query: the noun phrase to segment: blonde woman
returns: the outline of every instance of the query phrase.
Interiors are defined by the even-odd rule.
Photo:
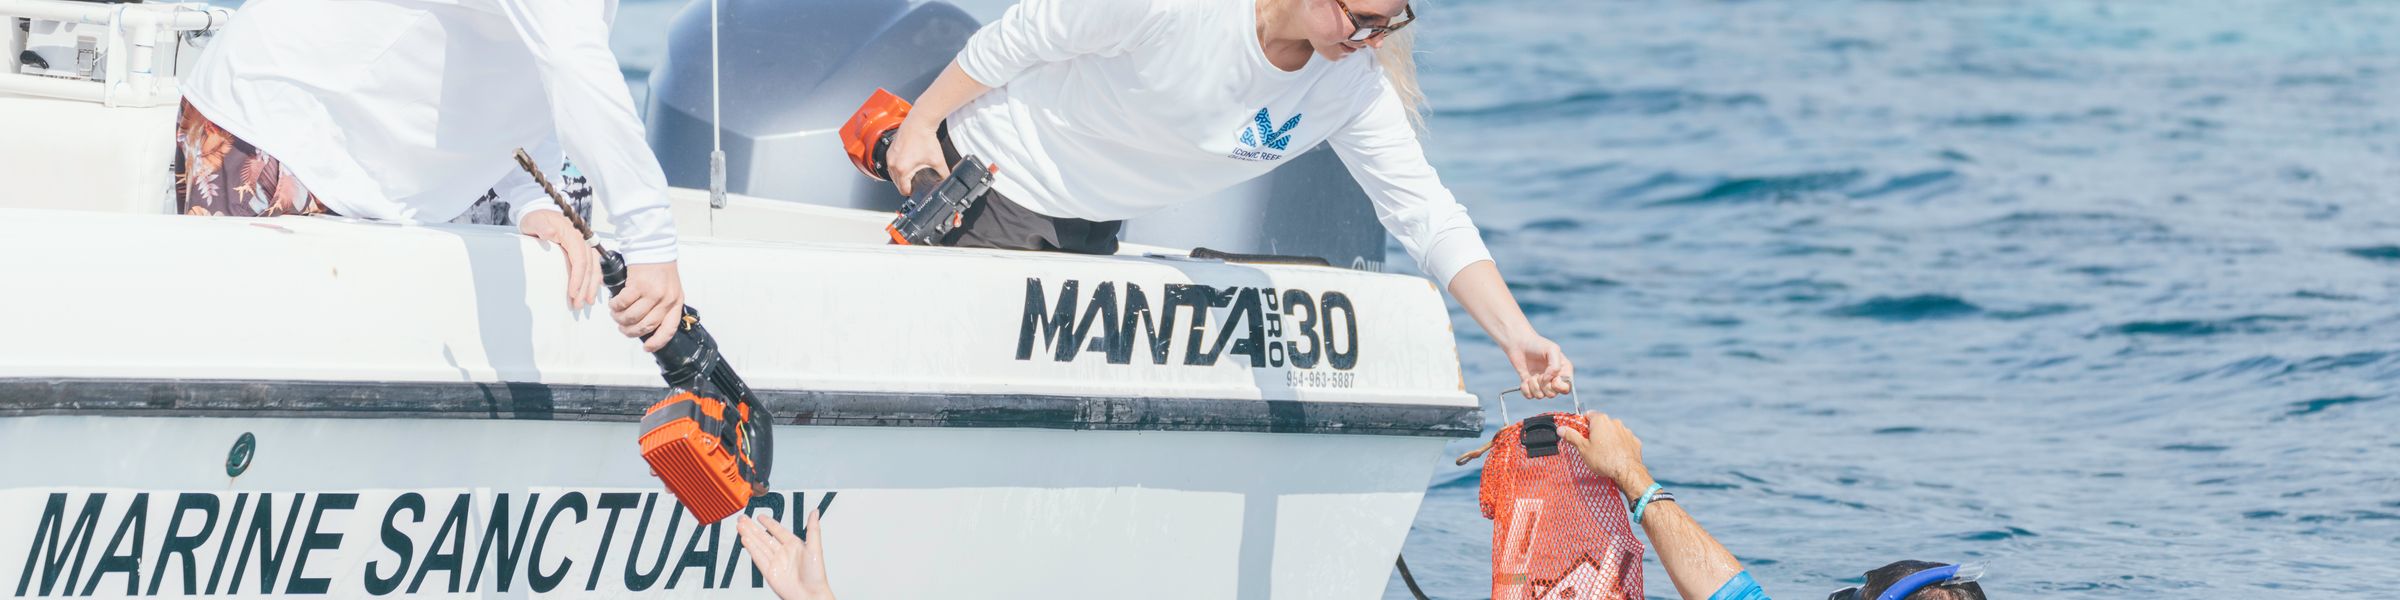
[[[1428,276],[1437,280],[1493,338],[1512,363],[1529,398],[1546,398],[1570,391],[1572,366],[1560,347],[1534,330],[1507,288],[1474,224],[1423,156],[1416,129],[1418,93],[1408,46],[1416,12],[1403,0],[1025,0],[979,31],[923,95],[899,130],[887,158],[892,173],[944,172],[956,154],[973,154],[1001,167],[992,191],[944,243],[961,246],[1113,254],[1121,221],[1257,178],[1320,143],[1330,143],[1374,204],[1377,216]],[[907,194],[907,176],[893,178]]]

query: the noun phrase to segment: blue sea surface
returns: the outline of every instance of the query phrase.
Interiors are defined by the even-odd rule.
[[[1816,599],[1893,560],[1986,561],[1994,598],[2386,598],[2400,589],[2400,2],[2358,1],[1955,1],[1437,0],[1420,5],[1423,82],[1432,103],[1430,157],[1475,216],[1532,321],[1577,360],[1586,404],[1625,419],[1641,438],[1653,472],[1779,598]],[[1420,582],[1437,599],[1488,596],[1491,527],[1476,507],[1477,470],[1442,467],[1404,550]],[[1514,384],[1509,365],[1464,313],[1454,312],[1470,387],[1485,394]],[[1653,557],[1649,595],[1676,597]],[[1512,404],[1517,417],[1565,403]],[[1396,576],[1386,596],[1408,597]]]
[[[1429,156],[1474,215],[1531,320],[1577,360],[1586,404],[1626,420],[1643,439],[1652,471],[1777,597],[1809,599],[1861,582],[1863,571],[1900,559],[1988,562],[1985,588],[1996,598],[2384,598],[2400,591],[2400,64],[2400,1],[1427,0],[1419,3],[1422,82],[1431,102]],[[1435,599],[1488,596],[1491,525],[1475,506],[1479,471],[1442,462],[1404,549],[1418,580]],[[632,0],[621,6],[614,44],[639,97],[680,0]],[[1465,313],[1453,312],[1469,388],[1487,396],[1487,432],[1502,425],[1488,394],[1514,384],[1509,365]],[[1647,579],[1652,598],[1677,597],[1653,556]],[[1514,406],[1519,417],[1565,402]],[[1385,596],[1409,597],[1395,574]]]

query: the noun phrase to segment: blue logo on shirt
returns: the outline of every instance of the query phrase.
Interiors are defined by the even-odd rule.
[[[1274,124],[1268,109],[1262,108],[1254,117],[1254,126],[1245,126],[1239,140],[1243,145],[1255,148],[1261,147],[1277,150],[1287,150],[1291,137],[1290,133],[1300,122],[1303,115],[1296,113],[1278,128]]]

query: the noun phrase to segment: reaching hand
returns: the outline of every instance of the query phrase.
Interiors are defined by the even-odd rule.
[[[609,304],[622,333],[628,337],[644,338],[644,351],[655,352],[664,346],[681,326],[680,319],[685,302],[676,262],[629,265],[626,286]]]
[[[1546,338],[1528,331],[1525,335],[1500,342],[1500,347],[1520,377],[1520,388],[1526,398],[1538,400],[1552,398],[1572,391],[1573,366],[1559,345]]]
[[[518,225],[520,232],[543,242],[545,246],[554,245],[563,249],[568,277],[566,295],[571,309],[580,310],[595,303],[599,280],[599,263],[597,250],[589,243],[563,214],[555,211],[537,210],[528,213]]]
[[[921,125],[912,117],[897,128],[892,144],[885,155],[887,173],[898,191],[903,195],[912,194],[913,175],[922,170],[932,170],[945,180],[949,174],[936,126]]]
[[[808,541],[800,540],[781,524],[770,517],[751,518],[746,516],[740,518],[737,528],[741,543],[776,595],[783,600],[832,600],[834,596],[827,579],[823,561],[825,534],[816,511],[809,509],[805,518],[806,531],[810,532]]]
[[[1590,432],[1588,437],[1570,427],[1559,427],[1558,432],[1563,440],[1574,446],[1588,467],[1596,473],[1612,480],[1630,495],[1637,494],[1654,482],[1643,463],[1640,441],[1618,420],[1594,410],[1583,415]]]

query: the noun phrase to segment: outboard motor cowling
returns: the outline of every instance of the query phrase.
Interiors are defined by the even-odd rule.
[[[879,87],[911,100],[929,86],[986,18],[996,18],[1007,5],[987,0],[971,0],[967,10],[951,3],[896,0],[721,0],[722,119],[728,192],[803,203],[886,211],[895,209],[902,199],[891,185],[859,174],[846,157],[835,130]],[[1174,208],[1127,222],[1122,239],[1133,243],[1185,248],[1202,246],[1237,253],[1319,257],[1339,266],[1380,270],[1388,241],[1367,198],[1331,150],[1321,146],[1293,158],[1268,175]],[[673,187],[708,188],[711,128],[709,4],[693,1],[671,23],[665,62],[651,72],[646,117],[649,141]]]

